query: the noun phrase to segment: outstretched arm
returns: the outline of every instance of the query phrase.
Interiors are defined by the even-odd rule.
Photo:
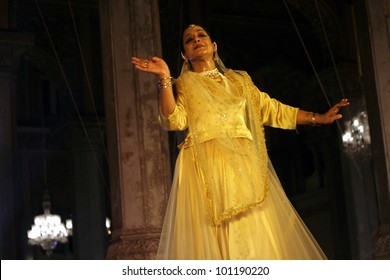
[[[175,108],[176,104],[172,88],[173,83],[173,79],[170,75],[170,71],[168,66],[164,60],[158,57],[153,57],[150,59],[143,59],[136,57],[132,57],[131,62],[138,70],[155,74],[159,77],[160,99],[160,103],[161,111],[164,116],[167,116],[173,112]]]
[[[339,112],[340,108],[350,105],[347,99],[343,99],[338,103],[336,104],[327,111],[326,113],[322,114],[310,112],[299,109],[297,116],[297,125],[312,125],[314,126],[324,124],[330,124],[339,119],[343,117],[342,116]]]

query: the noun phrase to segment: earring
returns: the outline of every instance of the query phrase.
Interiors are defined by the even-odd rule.
[[[213,43],[215,47],[215,51],[213,53],[213,57],[214,61],[216,61],[218,57],[217,50],[217,44],[218,43],[214,42]]]
[[[181,52],[181,56],[185,62],[188,62],[188,58]]]

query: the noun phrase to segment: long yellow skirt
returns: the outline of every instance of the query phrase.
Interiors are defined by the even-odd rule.
[[[224,222],[219,226],[211,225],[206,215],[202,196],[199,187],[202,183],[194,157],[193,147],[182,148],[177,159],[171,192],[164,223],[158,251],[156,259],[199,260],[254,260],[258,259],[279,260],[327,259],[325,255],[287,198],[271,164],[268,169],[269,190],[265,201],[259,206],[251,209]],[[225,172],[223,166],[224,153],[210,144],[210,159],[217,168],[221,165],[221,172]],[[229,179],[221,184],[221,193],[227,193],[230,186]],[[224,195],[219,198],[223,200]]]

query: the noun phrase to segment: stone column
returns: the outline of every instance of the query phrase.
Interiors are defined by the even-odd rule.
[[[104,129],[103,125],[87,119],[83,119],[81,124],[77,122],[69,122],[56,132],[55,142],[63,144],[69,150],[69,161],[72,168],[71,172],[72,176],[73,204],[72,218],[73,228],[73,234],[72,238],[74,258],[83,260],[104,259],[106,255],[107,241],[108,236],[105,225],[105,218],[108,217],[106,205],[105,195],[108,191],[108,185],[105,175],[104,169],[105,163],[104,142],[102,138]]]
[[[15,258],[16,251],[15,228],[15,207],[14,180],[13,175],[14,171],[15,141],[16,126],[14,102],[13,101],[15,95],[17,82],[17,72],[21,55],[27,47],[32,45],[32,37],[22,34],[18,34],[10,32],[0,32],[0,255],[1,259],[11,259]]]
[[[377,91],[378,112],[380,116],[380,125],[382,132],[383,152],[382,157],[384,157],[384,167],[382,164],[382,172],[377,178],[379,185],[377,186],[378,196],[378,200],[380,215],[380,225],[377,231],[376,240],[376,248],[374,254],[375,258],[381,258],[390,259],[390,124],[388,120],[390,120],[390,35],[390,0],[367,0],[366,3],[368,17],[372,55],[375,78],[375,83]],[[374,152],[374,161],[377,155]]]
[[[130,62],[130,57],[135,56],[149,58],[154,55],[161,56],[158,0],[109,0],[100,2],[104,93],[105,97],[107,140],[109,159],[110,184],[113,231],[107,255],[107,259],[153,259],[156,253],[165,211],[170,181],[168,142],[167,134],[160,129],[156,120],[158,113],[158,92],[154,75],[137,72]]]

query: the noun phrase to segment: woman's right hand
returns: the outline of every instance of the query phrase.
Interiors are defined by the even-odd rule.
[[[153,57],[150,59],[143,59],[136,57],[132,57],[131,59],[131,63],[139,70],[146,72],[153,73],[159,76],[160,79],[170,77],[170,71],[168,66],[164,60],[158,57]]]
[[[150,59],[143,59],[136,57],[131,57],[131,63],[139,70],[145,72],[153,73],[159,76],[160,82],[161,84],[161,80],[165,80],[170,77],[170,71],[168,66],[164,60],[158,57],[153,57]],[[176,104],[172,89],[172,78],[170,81],[170,85],[162,87],[160,87],[160,92],[164,94],[160,94],[160,107],[161,113],[165,116],[167,116],[173,112],[175,108]]]

